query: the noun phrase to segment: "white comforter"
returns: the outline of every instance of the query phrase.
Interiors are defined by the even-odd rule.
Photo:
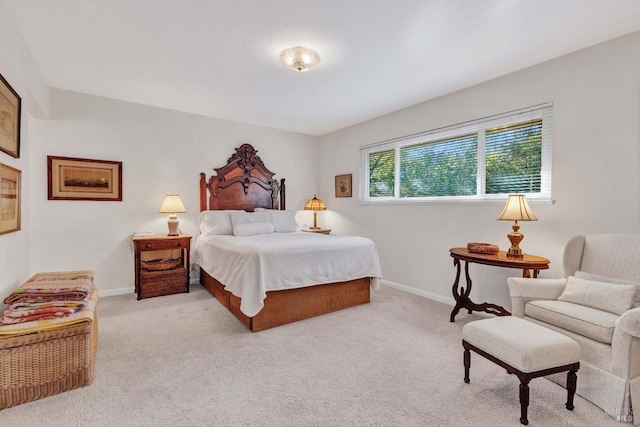
[[[264,306],[263,302],[267,291],[304,287],[313,285],[352,280],[364,277],[372,277],[372,286],[377,290],[381,276],[381,270],[375,244],[367,238],[348,236],[334,236],[303,232],[279,233],[244,236],[221,235],[209,236],[199,235],[195,243],[193,253],[194,262],[225,286],[226,290],[241,298],[241,312],[250,317],[255,316]]]

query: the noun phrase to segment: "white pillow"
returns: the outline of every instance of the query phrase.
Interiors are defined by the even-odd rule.
[[[273,224],[269,222],[265,223],[258,223],[246,223],[235,225],[233,228],[233,234],[236,236],[248,236],[262,234],[270,234],[274,232],[274,228]]]
[[[236,225],[254,223],[271,223],[271,215],[267,212],[235,212],[231,213],[231,221],[232,227],[235,227]]]
[[[275,232],[280,233],[297,232],[298,226],[295,216],[296,216],[296,211],[290,210],[271,210],[269,211],[271,218],[271,220],[275,228]]]
[[[244,211],[232,210],[207,210],[199,212],[199,227],[201,233],[208,236],[213,235],[232,235],[232,227],[230,214],[234,212],[242,212]]]
[[[586,306],[620,315],[631,308],[636,288],[634,285],[630,285],[618,284],[581,279],[570,275],[567,279],[567,284],[563,292],[557,300],[564,301]]]
[[[640,307],[640,282],[636,281],[613,278],[603,276],[586,272],[576,271],[575,273],[575,277],[583,279],[616,284],[631,285],[636,286],[636,291],[631,308],[635,308]]]

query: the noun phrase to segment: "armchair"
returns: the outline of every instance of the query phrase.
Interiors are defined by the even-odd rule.
[[[640,425],[640,234],[597,234],[571,237],[565,244],[563,255],[564,279],[539,279],[509,278],[508,282],[512,304],[512,314],[565,334],[578,342],[582,349],[581,364],[576,393],[603,409],[609,415],[621,421],[634,421],[634,425]],[[566,388],[566,378],[560,374],[548,378]]]

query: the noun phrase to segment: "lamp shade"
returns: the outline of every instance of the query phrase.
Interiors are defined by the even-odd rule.
[[[182,201],[179,195],[175,194],[168,194],[163,201],[159,211],[159,213],[185,213],[186,211]]]
[[[305,203],[304,210],[311,210],[315,211],[326,210],[326,207],[323,201],[319,199],[314,195],[314,197]]]
[[[514,195],[509,195],[508,199],[503,211],[497,220],[529,221],[537,221],[537,219],[530,209],[527,201],[525,195],[516,194]]]

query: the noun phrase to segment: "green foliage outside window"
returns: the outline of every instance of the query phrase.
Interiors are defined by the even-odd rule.
[[[473,134],[427,143],[400,148],[400,155],[401,159],[400,166],[401,173],[400,186],[400,197],[426,197],[475,195],[477,191],[476,179],[477,171],[477,134]]]
[[[480,193],[478,186],[478,145],[479,135],[484,136],[484,147],[485,171],[484,178],[485,194],[530,193],[539,193],[541,189],[542,143],[542,119],[529,122],[433,141],[400,147],[398,150],[400,158],[399,189],[400,198],[456,196],[473,196]],[[369,153],[369,197],[393,197],[395,193],[395,148]]]
[[[369,183],[370,193],[370,197],[391,197],[394,195],[395,177],[394,173],[395,165],[395,154],[393,149],[380,152],[372,153],[369,156],[369,174],[370,178]]]
[[[537,121],[509,127],[487,131],[486,136],[486,194],[514,193],[535,193],[541,191],[542,141],[542,119]]]

